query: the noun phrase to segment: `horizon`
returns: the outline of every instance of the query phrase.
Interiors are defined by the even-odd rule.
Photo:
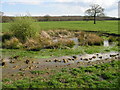
[[[108,1],[100,0],[102,1],[98,0],[85,0],[83,1],[79,0],[73,1],[75,0],[50,0],[52,1],[48,0],[44,1],[45,0],[29,0],[31,1],[27,0],[3,0],[5,1],[1,1],[1,6],[0,11],[4,12],[4,15],[7,16],[18,16],[22,15],[23,16],[27,14],[28,13],[30,13],[31,16],[43,16],[47,15],[54,16],[84,16],[84,12],[89,8],[90,8],[91,3],[92,4],[98,4],[102,7],[106,9],[105,10],[104,12],[107,17],[114,17],[118,18],[118,4],[119,0],[106,0]]]

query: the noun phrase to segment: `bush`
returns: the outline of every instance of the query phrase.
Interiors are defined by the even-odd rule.
[[[10,40],[6,40],[4,44],[3,42],[3,48],[13,49],[17,49],[22,47],[22,43],[20,43],[18,39],[15,37],[11,38]]]
[[[36,34],[37,29],[39,29],[38,26],[37,27],[35,23],[34,25],[35,20],[30,17],[26,16],[22,17],[16,17],[14,21],[10,23],[10,25],[9,29],[12,33],[13,31],[14,36],[17,37],[20,41],[24,42],[29,38],[34,37]]]

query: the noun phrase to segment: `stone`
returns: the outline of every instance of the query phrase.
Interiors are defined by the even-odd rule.
[[[37,64],[40,64],[40,62],[37,62]]]
[[[64,60],[63,58],[63,62],[66,63],[69,61],[65,59]]]
[[[91,57],[95,59],[97,57],[95,56]]]
[[[30,63],[30,60],[26,60],[25,63],[28,64]]]
[[[68,58],[68,60],[71,60],[71,58]]]
[[[92,60],[92,58],[89,58],[89,60]]]
[[[74,61],[76,59],[71,59]]]
[[[54,62],[59,62],[61,60],[55,59]]]
[[[30,66],[29,69],[33,69],[33,66]]]
[[[102,56],[99,56],[100,59],[102,59]]]
[[[25,69],[20,68],[19,70],[21,71],[25,71]]]
[[[5,66],[7,64],[4,62],[2,62],[2,66]]]
[[[73,56],[74,59],[77,59],[77,56]]]
[[[11,60],[10,63],[15,63],[15,61],[13,60]]]
[[[13,69],[15,69],[19,66],[14,66]]]
[[[99,54],[95,54],[98,56],[99,56]]]
[[[83,60],[88,61],[88,59],[86,58]]]
[[[14,56],[13,59],[18,59],[20,57],[18,56]]]
[[[35,63],[35,61],[32,61],[32,63]]]
[[[80,60],[83,60],[81,57]]]
[[[110,57],[115,57],[117,55],[110,55]]]

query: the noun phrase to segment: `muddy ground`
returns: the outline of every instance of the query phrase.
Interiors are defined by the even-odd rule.
[[[32,78],[38,76],[37,73],[36,75],[31,73],[31,71],[42,71],[45,73],[40,75],[39,76],[46,77],[55,73],[56,72],[60,72],[58,71],[62,69],[63,68],[75,68],[81,66],[86,66],[100,64],[112,61],[113,60],[118,60],[120,57],[119,58],[119,53],[117,52],[111,52],[107,53],[101,53],[89,54],[81,55],[67,56],[57,57],[53,57],[46,59],[38,59],[28,58],[24,58],[24,59],[20,61],[18,56],[12,57],[13,58],[8,57],[0,60],[3,62],[1,63],[2,73],[3,79],[6,78],[10,78],[15,80],[17,79],[21,79],[25,77],[30,77]]]

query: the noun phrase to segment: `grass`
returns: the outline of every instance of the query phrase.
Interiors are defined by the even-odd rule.
[[[29,71],[33,74],[39,74],[37,75],[42,74],[46,73],[46,71]]]
[[[91,31],[98,31],[102,32],[113,33],[118,34],[118,21],[97,21],[97,25],[96,23],[94,26],[93,21],[87,21],[89,22],[83,21],[50,21],[46,22],[35,22],[38,23],[40,26],[39,30],[52,30],[63,29],[72,30],[76,30]],[[3,32],[8,32],[9,30],[8,31],[9,23],[4,23],[2,24],[3,26]]]
[[[107,88],[114,89],[118,90],[119,88],[119,78],[120,74],[119,71],[119,67],[120,61],[113,61],[115,60],[111,61],[111,62],[98,65],[89,66],[85,67],[81,66],[77,68],[68,68],[62,69],[59,73],[57,72],[53,75],[51,75],[47,78],[42,78],[38,76],[37,78],[33,78],[33,79],[28,77],[20,80],[13,81],[9,79],[4,79],[3,82],[3,88],[103,88],[103,89]],[[42,72],[40,71],[34,71],[35,74],[39,72],[40,73]]]
[[[114,51],[118,51],[118,47],[116,46],[110,47],[112,46],[107,47],[101,46],[79,46],[78,48],[74,49],[43,49],[39,51],[34,52],[36,51],[28,51],[17,49],[0,49],[1,53],[2,51],[3,57],[7,57],[5,56],[10,57],[18,56],[23,57],[27,57],[31,58],[29,57],[36,58],[48,58],[52,56],[60,56],[71,55],[84,54],[88,53],[89,54],[95,53],[106,52]]]

